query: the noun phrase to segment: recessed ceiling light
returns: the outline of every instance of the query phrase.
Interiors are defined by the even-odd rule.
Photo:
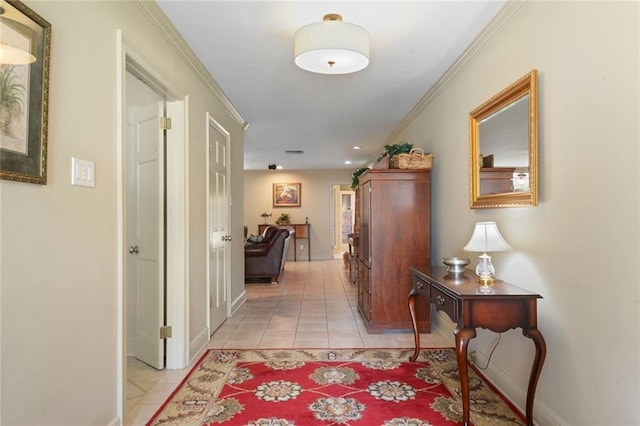
[[[360,150],[361,148],[362,147],[355,145],[357,146],[353,146],[352,149],[356,150]]]
[[[352,164],[353,163],[349,160],[347,160],[346,159],[345,164],[350,165],[348,164]]]

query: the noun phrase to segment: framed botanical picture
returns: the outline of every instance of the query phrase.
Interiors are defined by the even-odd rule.
[[[0,0],[0,179],[40,184],[46,184],[47,134],[49,71],[51,24],[41,17],[19,0]]]
[[[273,207],[301,207],[301,183],[273,183]]]

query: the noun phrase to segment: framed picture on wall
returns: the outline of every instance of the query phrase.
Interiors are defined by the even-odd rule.
[[[273,183],[273,207],[301,207],[301,183]]]
[[[48,99],[50,42],[51,24],[37,14],[19,0],[4,0],[0,9],[0,179],[40,184],[46,184]]]

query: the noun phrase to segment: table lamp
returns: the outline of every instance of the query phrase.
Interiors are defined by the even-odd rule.
[[[512,250],[512,248],[504,239],[501,235],[495,222],[477,222],[472,235],[469,241],[464,248],[465,251],[478,252],[483,252],[479,257],[479,262],[475,270],[478,277],[478,281],[482,284],[479,291],[487,293],[491,291],[491,285],[494,281],[495,269],[487,252]]]

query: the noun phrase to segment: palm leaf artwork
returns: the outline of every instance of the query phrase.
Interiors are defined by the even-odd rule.
[[[15,65],[2,64],[0,67],[0,133],[8,135],[9,125],[13,118],[23,113],[25,106],[26,87],[20,83],[20,76],[17,74]]]

